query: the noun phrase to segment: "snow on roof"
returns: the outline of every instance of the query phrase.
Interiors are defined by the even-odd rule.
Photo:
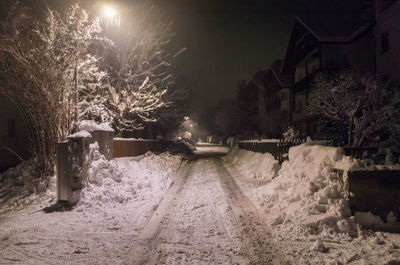
[[[84,130],[83,130],[81,131],[80,131],[71,135],[68,136],[68,138],[91,138],[92,136],[88,131]]]
[[[79,128],[81,131],[84,130],[91,132],[94,131],[107,131],[114,132],[114,130],[110,127],[109,123],[104,123],[98,124],[93,120],[84,120],[79,123]]]

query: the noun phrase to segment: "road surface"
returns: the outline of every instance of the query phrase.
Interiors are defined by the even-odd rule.
[[[35,202],[31,205],[20,208],[4,209],[0,211],[0,264],[30,264],[34,265],[51,264],[117,264],[121,265],[146,264],[273,264],[293,264],[293,261],[287,261],[281,247],[272,238],[250,200],[245,195],[224,166],[218,154],[226,153],[227,148],[215,146],[201,146],[196,153],[201,158],[184,164],[173,179],[172,185],[164,192],[146,197],[139,197],[124,204],[110,202],[87,208],[81,207],[68,212],[55,212],[47,214],[42,211],[44,205]]]
[[[186,165],[179,173],[169,191],[164,197],[132,248],[132,252],[128,256],[127,264],[292,264],[286,261],[283,254],[266,229],[262,219],[258,214],[250,200],[244,194],[224,166],[219,157],[198,159]]]

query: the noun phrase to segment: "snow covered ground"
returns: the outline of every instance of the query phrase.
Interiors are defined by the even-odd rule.
[[[148,153],[142,156],[129,158],[120,158],[108,161],[99,153],[96,145],[92,145],[89,157],[91,162],[88,180],[79,203],[72,211],[44,213],[43,208],[55,202],[54,178],[47,193],[41,196],[33,195],[24,199],[11,201],[0,208],[0,264],[400,264],[400,235],[365,230],[360,227],[350,213],[346,199],[348,195],[346,178],[341,178],[333,168],[348,169],[353,166],[363,166],[360,162],[343,156],[339,149],[306,144],[290,150],[289,159],[281,168],[271,155],[235,149],[222,159],[213,155],[227,153],[227,149],[220,146],[207,146],[197,147],[197,153],[204,158],[190,162],[182,162],[182,157],[165,153],[158,155]],[[203,155],[212,154],[211,158]]]
[[[32,195],[23,199],[11,201],[0,208],[0,264],[123,264],[137,236],[151,216],[161,199],[172,183],[174,176],[183,162],[180,156],[165,154],[157,155],[149,153],[139,157],[127,158],[120,158],[109,161],[105,160],[95,147],[91,149],[91,164],[87,186],[82,193],[80,202],[72,211],[44,213],[43,209],[55,203],[56,198],[54,178],[47,193],[40,195]]]

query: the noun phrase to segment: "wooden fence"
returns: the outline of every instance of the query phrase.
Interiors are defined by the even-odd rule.
[[[114,138],[113,145],[113,152],[114,158],[123,157],[128,157],[142,155],[149,151],[161,151],[162,147],[162,143],[158,140],[144,140],[132,139],[126,138],[128,139],[120,138]]]

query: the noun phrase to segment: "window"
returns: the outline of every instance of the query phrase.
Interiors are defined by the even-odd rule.
[[[16,122],[15,118],[9,118],[8,121],[8,136],[10,137],[14,137],[16,134]]]
[[[389,34],[388,32],[384,32],[383,34],[382,32],[381,39],[381,52],[382,54],[388,51],[389,49]]]

